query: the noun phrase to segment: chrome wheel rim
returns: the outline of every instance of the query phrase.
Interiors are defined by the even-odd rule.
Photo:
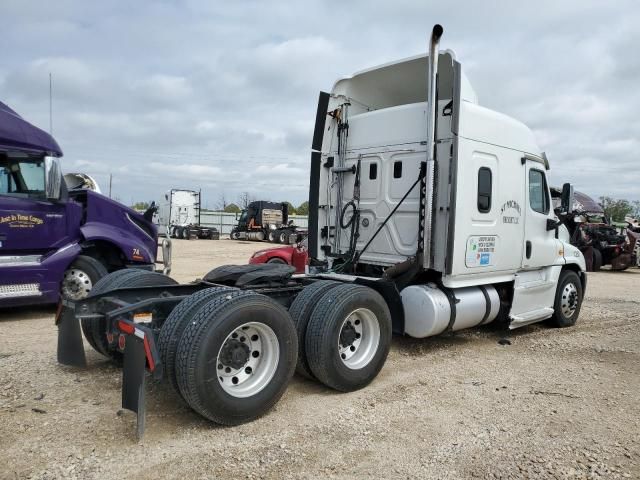
[[[61,290],[63,296],[72,300],[80,300],[87,297],[93,286],[91,279],[87,273],[82,270],[76,268],[72,268],[65,271],[63,278]]]
[[[276,372],[279,362],[279,344],[277,336],[273,330],[265,324],[258,322],[249,322],[239,327],[227,336],[217,355],[215,368],[218,381],[223,390],[230,395],[237,398],[244,398],[252,396],[260,392],[269,384]]]
[[[377,317],[371,310],[364,308],[359,308],[350,313],[342,323],[338,340],[338,351],[339,357],[343,364],[349,368],[355,370],[360,369],[369,364],[377,352],[380,340],[380,327]]]
[[[574,314],[577,308],[578,304],[578,292],[576,286],[571,282],[566,284],[562,292],[561,306],[561,310],[563,314],[566,318],[571,318]]]

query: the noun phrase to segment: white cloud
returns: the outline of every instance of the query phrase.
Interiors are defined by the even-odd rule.
[[[307,196],[309,152],[318,91],[330,88],[336,78],[383,62],[426,51],[430,24],[440,22],[446,27],[441,47],[454,49],[484,105],[518,118],[533,128],[542,147],[550,154],[553,183],[575,182],[584,192],[640,198],[637,162],[640,100],[640,57],[635,53],[640,42],[640,6],[632,0],[619,0],[614,8],[599,1],[463,2],[454,6],[436,1],[354,2],[212,2],[205,0],[166,2],[116,0],[109,2],[3,0],[0,4],[0,16],[3,20],[3,61],[0,65],[0,97],[30,121],[44,128],[48,126],[48,73],[54,74],[54,133],[65,153],[65,170],[87,169],[103,185],[110,172],[114,174],[114,190],[123,199],[149,200],[170,187],[203,188],[203,198],[215,200],[222,191],[231,200],[244,190],[256,197],[301,203]]]

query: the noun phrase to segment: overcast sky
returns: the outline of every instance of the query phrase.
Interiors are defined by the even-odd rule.
[[[383,2],[363,1],[159,1],[1,0],[0,13],[3,23],[0,45],[0,98],[32,123],[49,130],[48,75],[53,74],[54,94],[53,133],[64,152],[63,169],[93,174],[105,191],[110,172],[114,179],[114,196],[126,202],[156,199],[169,187],[202,188],[204,204],[214,208],[222,194],[233,202],[243,190],[260,199],[289,200],[296,205],[307,199],[309,154],[318,90],[329,90],[336,78],[379,63],[425,52],[431,25],[441,23],[445,30],[441,47],[454,49],[483,105],[513,116],[531,126],[552,164],[552,184],[569,181],[588,194],[640,200],[640,3],[634,1],[433,2],[396,0]]]

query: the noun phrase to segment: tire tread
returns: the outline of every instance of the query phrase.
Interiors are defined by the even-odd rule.
[[[174,389],[179,393],[178,382],[176,378],[176,355],[179,342],[186,326],[203,304],[220,295],[228,291],[233,291],[233,288],[221,286],[209,288],[196,292],[180,302],[171,312],[160,329],[157,344],[163,365],[165,374]]]
[[[305,339],[309,321],[314,310],[318,302],[327,291],[341,284],[340,282],[329,280],[320,280],[306,287],[298,294],[289,308],[289,312],[295,325],[298,336],[298,359],[295,372],[307,379],[316,379],[309,366],[306,351]]]

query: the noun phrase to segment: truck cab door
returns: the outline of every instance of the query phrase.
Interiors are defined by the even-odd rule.
[[[541,163],[525,159],[524,186],[526,201],[523,209],[525,222],[522,255],[521,270],[516,273],[512,306],[509,314],[511,319],[510,328],[514,328],[549,318],[553,313],[553,305],[557,281],[562,266],[554,266],[559,253],[559,242],[555,237],[555,230],[547,230],[547,220],[555,218],[553,211],[544,167]]]
[[[67,221],[65,204],[46,200],[44,196],[44,170],[41,162],[33,160],[15,161],[0,157],[0,256],[9,254],[13,256],[43,254],[60,246],[67,237]],[[20,181],[16,182],[18,172]]]
[[[524,210],[525,230],[522,266],[522,270],[533,270],[553,265],[558,255],[558,242],[555,237],[555,230],[547,230],[547,219],[556,219],[551,204],[551,200],[544,167],[541,163],[526,159],[525,182],[526,204]]]

